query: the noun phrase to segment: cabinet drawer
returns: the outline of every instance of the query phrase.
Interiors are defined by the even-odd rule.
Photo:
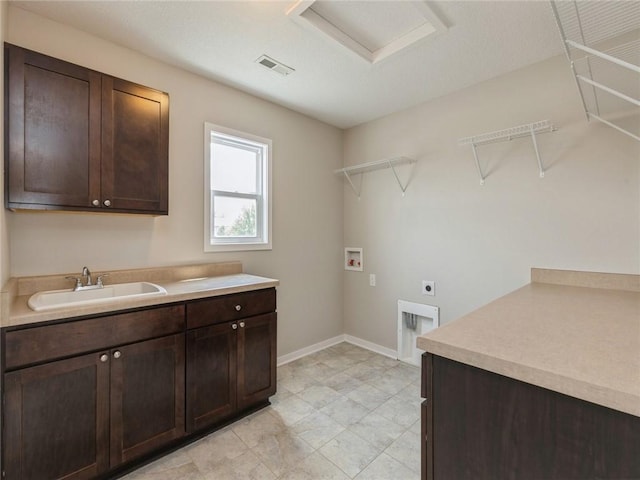
[[[276,311],[276,297],[274,288],[266,289],[221,296],[192,302],[187,304],[187,328],[195,328],[224,322],[271,312]]]
[[[165,307],[97,318],[81,320],[8,332],[5,338],[5,366],[7,370],[27,365],[96,350],[105,349],[116,346],[184,331],[184,305],[169,306]]]

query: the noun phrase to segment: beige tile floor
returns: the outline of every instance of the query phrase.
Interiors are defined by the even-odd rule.
[[[278,393],[271,399],[272,405],[132,473],[123,478],[130,480],[341,480],[345,479],[368,480],[418,480],[420,475],[420,392],[419,369],[347,343],[341,343],[278,368]]]

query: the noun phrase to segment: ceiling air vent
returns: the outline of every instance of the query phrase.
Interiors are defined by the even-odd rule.
[[[262,55],[255,61],[259,64],[271,70],[284,76],[286,76],[295,71],[293,68],[289,67],[266,55]]]

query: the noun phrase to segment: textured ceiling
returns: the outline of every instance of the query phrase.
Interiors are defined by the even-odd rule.
[[[371,64],[332,40],[293,21],[286,13],[294,1],[93,1],[11,1],[12,5],[36,13],[161,60],[251,93],[341,128],[347,128],[401,110],[562,53],[562,46],[549,3],[545,1],[517,1],[427,2],[449,29],[443,34],[420,42],[375,64]],[[291,75],[281,76],[257,64],[255,60],[263,53],[295,69]]]

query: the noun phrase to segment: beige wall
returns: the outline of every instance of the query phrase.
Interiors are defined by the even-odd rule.
[[[607,127],[586,123],[565,58],[559,57],[347,131],[341,131],[298,114],[10,6],[5,40],[171,93],[170,182],[170,216],[158,218],[69,214],[7,214],[11,245],[11,276],[78,271],[85,263],[94,270],[240,259],[248,272],[279,278],[279,356],[345,332],[393,350],[396,346],[396,301],[402,299],[439,305],[444,323],[528,282],[530,266],[640,273],[640,145]],[[270,252],[206,254],[202,250],[202,123],[206,120],[274,139],[274,249]],[[489,173],[485,185],[480,187],[470,147],[458,147],[458,138],[549,118],[560,130],[539,136],[539,148],[548,173],[540,180],[531,142],[523,139],[478,148],[480,160]],[[404,198],[389,170],[365,174],[361,201],[331,172],[343,164],[349,165],[403,154],[419,159]],[[364,247],[365,272],[342,272],[342,246]],[[423,279],[436,281],[436,297],[421,296],[420,286]],[[368,287],[369,273],[377,274],[377,287]],[[8,251],[6,241],[0,240],[5,259]]]
[[[404,199],[390,170],[365,174],[361,201],[345,187],[345,246],[364,247],[365,272],[345,272],[345,333],[396,350],[397,300],[401,299],[440,306],[442,322],[450,321],[528,282],[531,266],[629,273],[640,273],[640,219],[639,192],[640,144],[606,126],[587,123],[565,57],[559,57],[346,131],[344,139],[344,164],[349,165],[405,154],[419,160]],[[540,152],[548,173],[540,180],[531,140],[524,139],[478,147],[479,160],[489,172],[485,185],[480,186],[470,146],[458,146],[457,139],[546,119],[555,122],[559,131],[538,136]],[[422,280],[436,280],[436,297],[421,295]],[[369,273],[377,274],[377,287],[369,287]]]
[[[343,330],[342,311],[342,182],[331,173],[342,164],[342,134],[340,130],[268,102],[175,68],[81,32],[10,6],[6,41],[168,92],[170,96],[170,213],[167,217],[34,213],[8,213],[11,248],[11,275],[16,276],[79,271],[85,264],[95,271],[112,269],[232,260],[242,260],[246,272],[277,278],[282,282],[278,292],[279,327],[278,354],[283,355],[340,334]],[[203,252],[203,125],[207,121],[273,139],[273,251],[220,254]]]

